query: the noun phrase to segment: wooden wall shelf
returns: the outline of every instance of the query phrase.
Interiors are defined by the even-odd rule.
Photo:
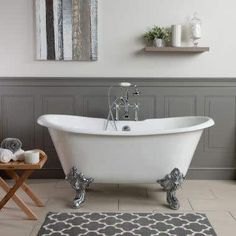
[[[211,49],[208,47],[158,47],[160,48],[156,47],[146,47],[143,49],[147,52],[171,52],[188,53],[200,53],[207,52]]]

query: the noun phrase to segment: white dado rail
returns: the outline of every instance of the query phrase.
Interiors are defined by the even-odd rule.
[[[157,78],[0,78],[0,95],[1,103],[0,115],[1,139],[5,137],[19,137],[25,145],[25,149],[39,148],[45,150],[48,155],[48,162],[44,170],[37,174],[37,177],[48,178],[64,177],[60,164],[47,130],[36,124],[36,121],[39,116],[46,113],[61,114],[73,114],[94,117],[106,117],[108,109],[107,106],[107,89],[111,84],[123,81],[127,81],[138,84],[143,94],[138,99],[140,103],[140,119],[159,117],[190,116],[209,116],[213,118],[215,122],[215,126],[204,132],[190,167],[188,178],[221,179],[233,179],[235,174],[235,159],[236,95],[236,79],[212,78],[187,78],[183,79],[177,78],[167,78],[163,79]]]

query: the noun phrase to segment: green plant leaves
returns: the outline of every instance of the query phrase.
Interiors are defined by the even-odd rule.
[[[144,34],[144,38],[148,41],[152,41],[157,38],[162,39],[166,41],[170,41],[171,36],[171,32],[169,28],[160,27],[156,26],[155,26],[152,28]]]

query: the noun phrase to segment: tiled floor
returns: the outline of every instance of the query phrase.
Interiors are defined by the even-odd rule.
[[[25,220],[25,216],[15,205],[11,200],[4,209],[0,213],[0,236],[32,236],[36,235],[48,211],[81,211],[106,212],[111,211],[116,212],[120,211],[125,212],[175,212],[177,211],[170,210],[166,204],[165,194],[157,184],[149,185],[133,185],[93,184],[87,194],[86,203],[78,210],[74,210],[70,208],[71,200],[73,199],[74,193],[68,184],[63,180],[30,180],[29,183],[32,188],[41,198],[47,206],[43,208],[36,208],[21,191],[19,193],[37,214],[39,217],[39,221],[33,221]],[[219,236],[231,236],[236,235],[236,181],[225,181],[187,180],[177,194],[181,204],[181,208],[177,212],[197,212],[206,213],[215,230]],[[0,191],[0,198],[4,193]]]

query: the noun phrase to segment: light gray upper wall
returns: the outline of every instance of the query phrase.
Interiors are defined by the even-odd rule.
[[[235,0],[178,0],[99,0],[98,15],[98,29],[99,45],[98,52],[99,60],[96,62],[39,62],[34,60],[35,57],[33,0],[0,0],[0,76],[34,76],[47,77],[51,76],[60,77],[85,77],[89,76],[98,77],[121,77],[125,77],[129,76],[138,77],[181,77],[185,76],[196,77],[232,77],[236,75],[235,57],[236,47],[236,31],[232,29],[233,22],[236,22],[236,16],[235,12],[236,4]],[[140,37],[148,27],[155,24],[162,25],[168,25],[176,23],[185,23],[190,15],[196,11],[198,11],[203,21],[203,38],[200,45],[210,46],[211,52],[198,55],[167,55],[147,54],[142,52],[143,43]]]

